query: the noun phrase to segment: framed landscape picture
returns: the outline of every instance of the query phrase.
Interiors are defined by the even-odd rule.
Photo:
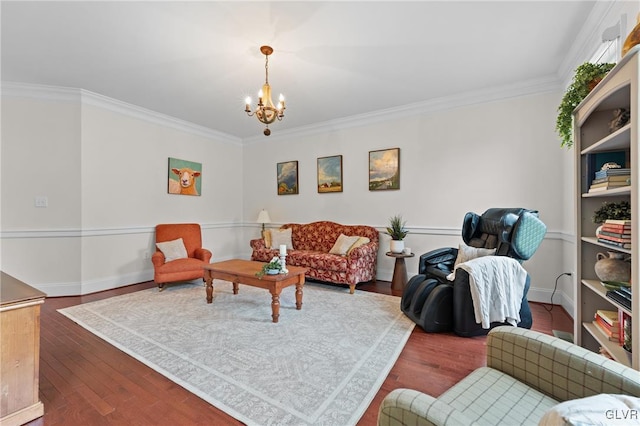
[[[342,155],[335,155],[337,156],[321,157],[317,159],[317,183],[318,193],[342,192]]]
[[[174,158],[168,158],[168,193],[172,194],[189,195],[197,196],[201,195],[202,164],[200,163]]]
[[[278,195],[287,195],[298,194],[298,161],[289,161],[285,162],[277,163],[277,191]]]
[[[400,185],[399,181],[400,175],[400,148],[383,149],[369,152],[369,191],[400,189]]]

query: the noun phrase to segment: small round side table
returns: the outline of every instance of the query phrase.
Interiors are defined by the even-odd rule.
[[[392,295],[397,296],[402,296],[404,289],[408,279],[407,276],[407,271],[405,262],[405,258],[415,257],[414,253],[409,254],[399,253],[386,252],[387,256],[395,258],[395,262],[393,276],[391,286],[391,291]]]

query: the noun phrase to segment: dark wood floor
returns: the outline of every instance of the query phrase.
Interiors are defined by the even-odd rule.
[[[115,348],[58,313],[57,309],[153,287],[153,281],[85,296],[48,298],[42,307],[41,320],[40,396],[45,408],[45,416],[27,424],[32,426],[85,425],[238,425],[242,424],[138,361]],[[485,337],[462,338],[450,333],[429,334],[416,327],[397,361],[371,404],[357,425],[376,425],[378,407],[385,395],[394,389],[402,387],[416,389],[437,397],[477,367],[485,365]],[[549,334],[554,330],[572,331],[572,320],[562,308],[555,306],[549,311],[549,305],[531,303],[534,321],[533,329]],[[361,290],[390,294],[390,282],[379,281],[358,286]]]

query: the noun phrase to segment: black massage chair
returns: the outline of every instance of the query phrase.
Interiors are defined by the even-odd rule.
[[[457,248],[442,248],[431,251],[419,257],[418,275],[411,278],[405,287],[401,301],[401,309],[406,315],[427,332],[438,332],[453,331],[458,335],[467,337],[487,334],[490,329],[484,329],[475,320],[474,309],[469,284],[469,274],[463,269],[457,268],[454,281],[448,281],[446,277],[453,271],[458,252]],[[490,208],[481,215],[469,212],[465,215],[462,227],[462,239],[469,247],[496,249],[495,255],[512,257],[520,262],[527,260],[533,255],[541,243],[546,233],[546,226],[538,217],[537,211],[520,208]],[[531,328],[532,318],[526,295],[530,285],[530,277],[527,275],[520,311],[519,327]],[[507,323],[490,323],[492,328]]]

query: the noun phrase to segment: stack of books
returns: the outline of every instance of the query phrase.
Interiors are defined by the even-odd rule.
[[[595,177],[591,184],[588,192],[590,193],[612,189],[630,185],[630,168],[618,168],[616,169],[608,169],[595,172]]]
[[[599,242],[620,248],[631,249],[631,220],[614,220],[608,219],[603,224],[596,236]]]
[[[621,305],[628,309],[631,309],[631,305],[632,295],[630,288],[622,287],[615,290],[610,290],[606,292],[606,297],[607,297],[617,302]]]
[[[618,316],[618,311],[597,310],[593,322],[595,326],[607,336],[609,340],[614,342],[621,343],[620,332],[620,328]]]

